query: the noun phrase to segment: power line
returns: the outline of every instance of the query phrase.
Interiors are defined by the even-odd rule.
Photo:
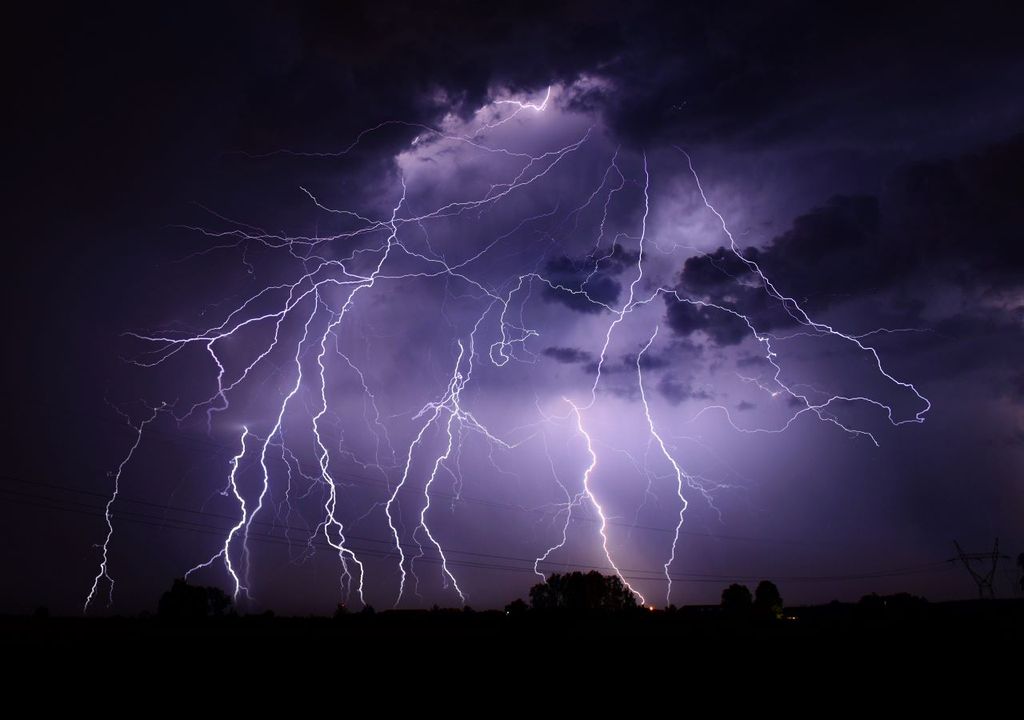
[[[552,511],[518,505],[431,489],[429,493],[430,497],[453,502],[463,502],[503,510],[557,517],[564,509]],[[694,531],[684,527],[679,530],[680,535],[690,537],[703,537],[719,540],[787,545],[812,545],[816,547],[836,544],[818,540],[814,542],[783,538],[768,538]],[[171,443],[188,443],[234,454],[238,449],[209,438],[170,432],[151,426],[146,428],[146,435]],[[390,493],[392,489],[389,481],[349,471],[332,471],[333,476],[361,486],[377,489]],[[605,524],[619,527],[665,534],[675,534],[675,529],[627,523],[608,519]],[[112,425],[124,427],[123,423],[100,413],[87,413],[77,409],[75,414],[91,417]],[[581,514],[577,507],[573,515],[573,521],[595,524],[602,523],[600,519]],[[25,483],[29,481],[8,475],[0,475],[2,478]],[[106,472],[96,468],[84,467],[89,473],[104,474]],[[84,493],[89,492],[65,486],[51,486]],[[90,492],[105,499],[108,495]],[[43,485],[46,483],[29,483]]]
[[[205,523],[174,519],[130,511],[120,511],[115,515],[124,521],[151,527],[186,531],[225,537],[230,528]],[[949,567],[948,562],[943,561],[918,566],[856,574],[808,576],[776,576],[775,580],[789,582],[832,582],[915,575]],[[67,512],[94,517],[104,517],[103,507],[71,500],[64,500],[0,489],[4,493],[21,497],[16,503],[37,508]],[[529,563],[529,568],[481,561],[450,559],[448,565],[480,569],[534,574],[533,567],[534,559],[447,548],[446,553],[487,559]],[[764,576],[733,574],[673,573],[673,581],[698,582],[755,581]],[[622,568],[623,576],[630,580],[662,581],[666,578],[661,571],[642,569]],[[250,539],[262,543],[293,547],[290,538],[262,532],[249,533]],[[355,546],[346,546],[362,555],[380,558],[395,558],[395,552]],[[544,563],[546,564],[582,567],[613,572],[614,568],[574,562]],[[306,544],[335,553],[336,549],[318,536],[308,540]],[[394,548],[394,543],[358,536],[347,535],[347,539],[386,545]],[[426,555],[416,558],[417,562],[440,565],[441,559]],[[401,543],[404,548],[420,550],[426,549],[411,543]],[[176,508],[149,502],[150,506],[171,510]],[[292,529],[306,532],[310,530],[278,525],[280,529]],[[53,504],[54,500],[59,503],[78,507],[64,507]]]
[[[456,502],[464,502],[488,506],[498,509],[538,515],[545,517],[556,517],[567,511],[564,508],[552,511],[499,502],[436,491],[432,489],[428,492],[429,497]],[[694,531],[683,528],[678,531],[681,536],[709,538],[715,540],[791,545],[813,545],[818,546],[826,543],[804,541],[779,538],[770,538]],[[2,479],[38,487],[44,487],[98,497],[107,500],[110,495],[69,486],[42,482],[34,482],[10,475],[0,474]],[[167,506],[138,499],[119,493],[118,500],[134,504],[147,505],[216,517],[220,517],[234,521],[235,517],[203,512],[187,508]],[[668,534],[675,534],[673,529],[607,520],[604,524],[624,528]],[[389,491],[391,488],[384,484],[364,476],[343,472],[334,472],[333,475],[340,478],[354,478],[357,484],[369,485]],[[581,514],[579,508],[575,508],[572,518],[573,522],[600,524],[602,520]],[[272,524],[265,521],[259,521],[255,524]]]

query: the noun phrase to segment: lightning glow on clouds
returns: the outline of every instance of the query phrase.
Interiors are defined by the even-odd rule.
[[[655,164],[646,153],[618,146],[600,120],[576,103],[597,81],[586,79],[524,95],[496,91],[491,103],[471,114],[449,113],[437,128],[391,121],[369,129],[340,151],[281,151],[311,159],[344,157],[377,131],[397,125],[414,129],[415,137],[395,158],[381,195],[349,207],[328,187],[302,187],[310,208],[332,230],[293,234],[265,231],[238,221],[191,229],[210,240],[209,252],[238,251],[273,258],[276,275],[239,301],[225,302],[213,324],[187,332],[158,330],[128,334],[144,348],[131,361],[148,369],[202,361],[205,374],[189,370],[197,398],[153,401],[114,477],[100,566],[85,603],[88,610],[104,581],[113,590],[109,555],[115,536],[118,490],[153,421],[164,415],[180,428],[201,425],[208,435],[233,437],[234,453],[226,476],[208,478],[217,495],[230,499],[238,522],[187,574],[227,583],[237,599],[258,600],[260,579],[254,528],[269,519],[284,526],[292,563],[308,562],[318,552],[315,539],[334,550],[341,598],[386,597],[391,605],[421,601],[423,583],[441,584],[432,594],[462,603],[472,600],[448,541],[466,481],[507,484],[522,496],[522,509],[545,511],[550,525],[534,539],[533,573],[588,553],[588,565],[616,572],[641,600],[655,590],[671,603],[680,532],[693,494],[710,505],[729,482],[688,468],[682,428],[720,417],[737,433],[798,432],[802,419],[816,419],[871,446],[877,439],[857,408],[895,426],[923,422],[931,404],[911,382],[891,371],[867,334],[846,331],[812,316],[738,244],[688,153],[660,150]],[[675,280],[685,260],[724,243],[748,272],[735,289],[755,290],[799,330],[786,338],[770,332],[737,304],[685,292]],[[701,329],[684,339],[665,324],[670,302],[740,326],[745,334],[736,349],[757,357],[763,372],[716,374],[707,368],[711,336]],[[870,390],[829,389],[826,376],[802,377],[801,360],[787,364],[787,342],[827,343],[871,366]],[[631,548],[621,518],[659,507],[666,534],[657,547]],[[681,177],[690,180],[689,223],[651,223],[656,204],[672,204]],[[770,408],[753,423],[724,400],[739,389],[763,395]],[[596,521],[573,533],[574,515]],[[420,574],[426,561],[438,567],[429,580]],[[364,493],[353,478],[376,485]]]

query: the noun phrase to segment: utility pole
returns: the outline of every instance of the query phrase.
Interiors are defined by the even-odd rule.
[[[953,558],[953,562],[959,561],[967,570],[977,585],[980,599],[986,597],[986,590],[988,598],[995,599],[993,584],[997,565],[999,559],[1011,559],[1005,555],[1000,555],[998,547],[999,541],[997,536],[992,551],[983,553],[965,553],[955,539],[954,544],[959,558]],[[986,571],[976,570],[972,563],[980,564],[991,563]]]

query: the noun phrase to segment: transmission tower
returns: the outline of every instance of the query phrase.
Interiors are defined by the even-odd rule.
[[[1011,559],[1007,556],[999,554],[999,541],[996,537],[992,552],[974,553],[965,553],[955,539],[954,544],[958,557],[953,559],[954,563],[958,560],[969,573],[977,585],[980,599],[986,597],[986,593],[989,598],[995,598],[993,585],[998,559]],[[983,565],[989,564],[987,570],[982,569],[976,569],[975,565]]]

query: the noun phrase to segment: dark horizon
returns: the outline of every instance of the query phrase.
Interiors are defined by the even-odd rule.
[[[1020,9],[994,4],[782,3],[771,9],[727,4],[565,2],[492,7],[471,3],[217,4],[71,6],[13,10],[4,60],[9,147],[4,447],[0,613],[116,614],[148,611],[176,577],[226,590],[244,611],[329,615],[339,602],[383,608],[503,607],[551,572],[594,569],[621,577],[651,606],[715,604],[730,582],[775,581],[788,605],[813,605],[905,591],[936,602],[977,596],[971,577],[950,558],[1000,547],[995,593],[1020,598],[1018,555],[1024,552],[1024,202],[1024,49],[1019,41]]]

